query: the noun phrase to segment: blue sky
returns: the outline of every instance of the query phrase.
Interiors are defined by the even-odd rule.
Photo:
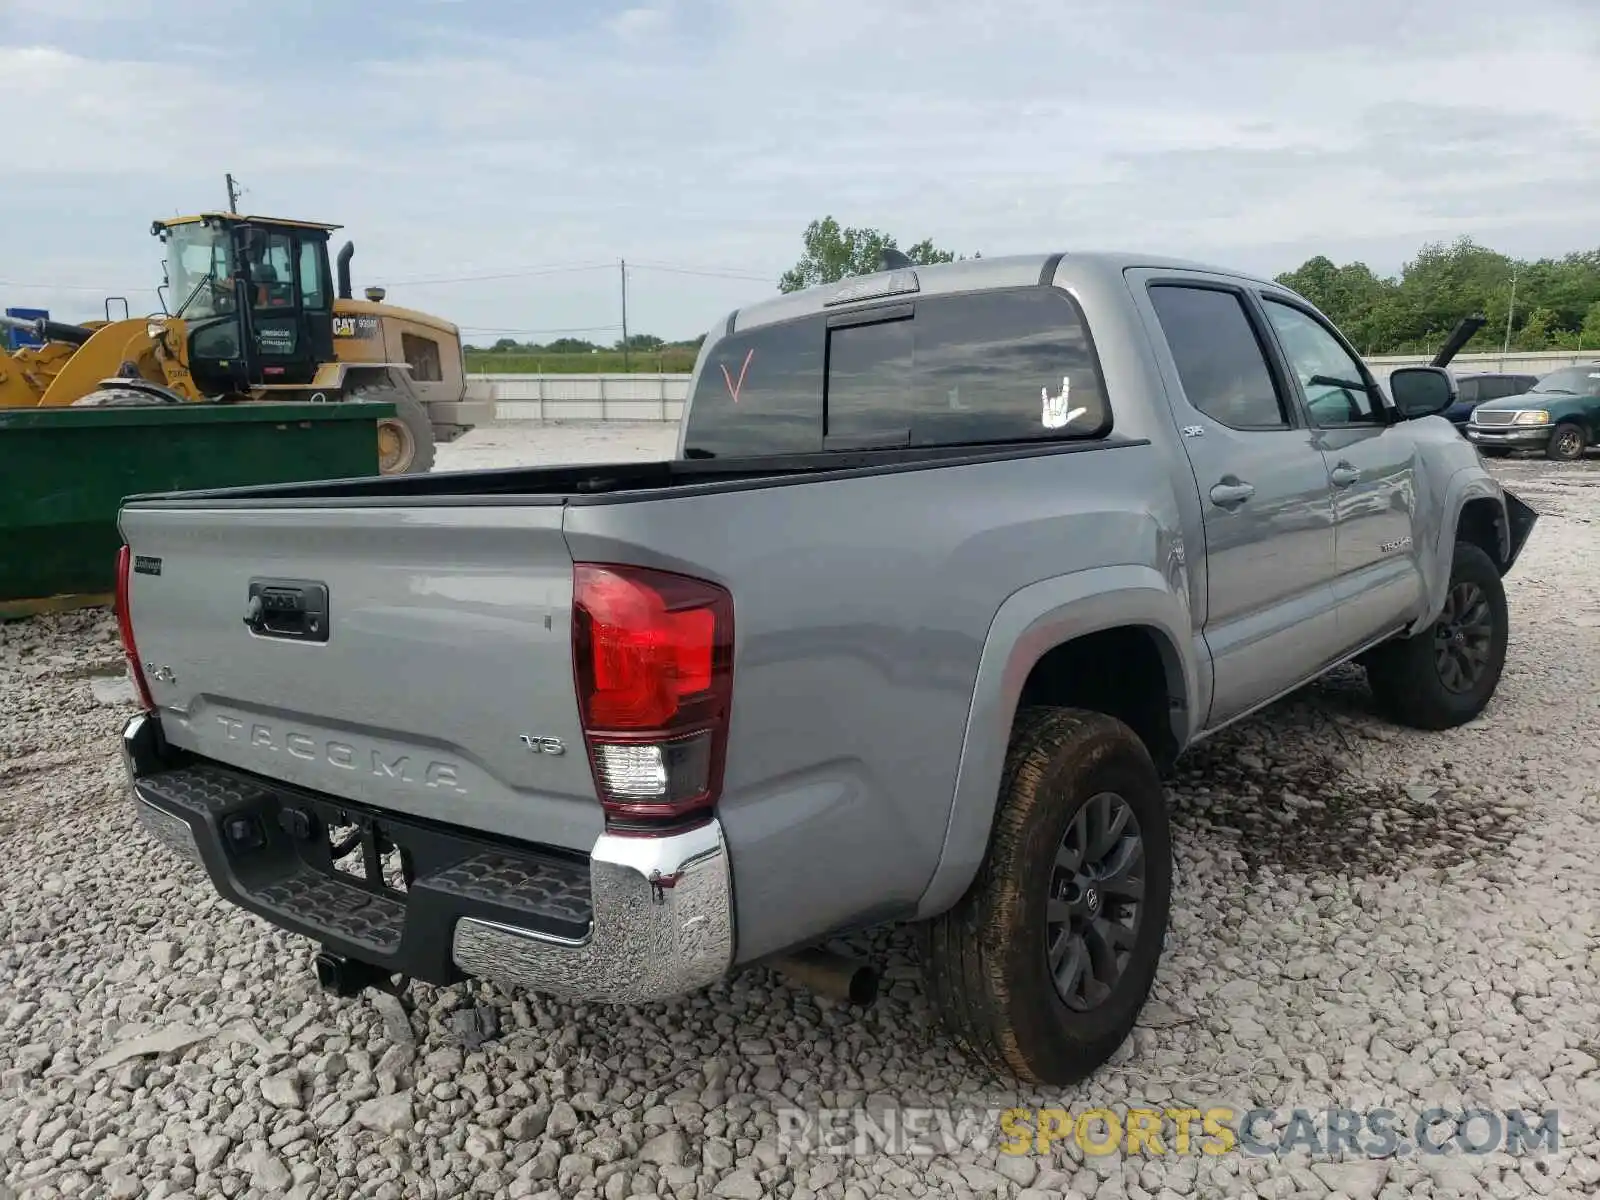
[[[576,328],[606,342],[617,337],[617,258],[630,260],[630,327],[674,338],[697,334],[738,304],[763,296],[797,255],[805,222],[825,214],[970,253],[1114,247],[1175,253],[1276,273],[1319,251],[1392,272],[1424,242],[1467,234],[1510,253],[1538,256],[1600,245],[1600,7],[1590,0],[1322,0],[640,0],[581,4],[498,0],[0,0],[0,111],[5,111],[5,181],[0,187],[0,303],[45,305],[66,318],[90,316],[110,289],[148,310],[160,269],[150,218],[222,205],[225,171],[243,180],[246,210],[340,222],[356,243],[355,280],[386,285],[393,299],[455,319],[474,341]]]

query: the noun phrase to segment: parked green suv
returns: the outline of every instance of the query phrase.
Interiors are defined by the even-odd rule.
[[[1487,457],[1502,456],[1515,449],[1542,450],[1551,459],[1572,461],[1581,457],[1587,447],[1600,445],[1600,361],[1564,368],[1548,373],[1523,394],[1485,402],[1473,410],[1465,434]]]

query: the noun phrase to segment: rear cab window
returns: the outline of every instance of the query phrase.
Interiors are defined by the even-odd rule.
[[[1104,437],[1113,419],[1089,332],[1075,300],[1053,287],[1035,286],[919,298],[912,302],[810,316],[730,335],[711,348],[696,381],[684,443],[685,457],[739,457],[885,447],[922,447]]]

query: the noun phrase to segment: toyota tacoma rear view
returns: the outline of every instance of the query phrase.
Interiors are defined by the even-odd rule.
[[[834,935],[892,921],[918,926],[927,989],[964,1047],[1025,1079],[1058,1084],[1089,1074],[1129,1035],[1158,970],[1173,886],[1162,769],[1195,742],[1348,660],[1364,665],[1376,703],[1398,723],[1437,730],[1472,720],[1491,702],[1507,651],[1504,587],[1535,520],[1443,418],[1455,386],[1442,369],[1397,369],[1384,390],[1338,330],[1298,295],[1271,281],[1155,257],[1043,254],[887,269],[737,310],[706,338],[671,461],[391,477],[131,498],[121,512],[120,626],[142,707],[123,735],[137,821],[239,906],[320,944],[319,968],[334,987],[395,975],[447,984],[471,975],[562,997],[633,1004],[682,995],[750,964],[772,964],[864,1001],[871,980],[819,948]]]

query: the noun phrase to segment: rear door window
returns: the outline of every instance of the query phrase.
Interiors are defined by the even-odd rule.
[[[1188,402],[1195,409],[1225,426],[1240,431],[1286,429],[1290,423],[1260,343],[1237,291],[1159,283],[1148,290]]]

